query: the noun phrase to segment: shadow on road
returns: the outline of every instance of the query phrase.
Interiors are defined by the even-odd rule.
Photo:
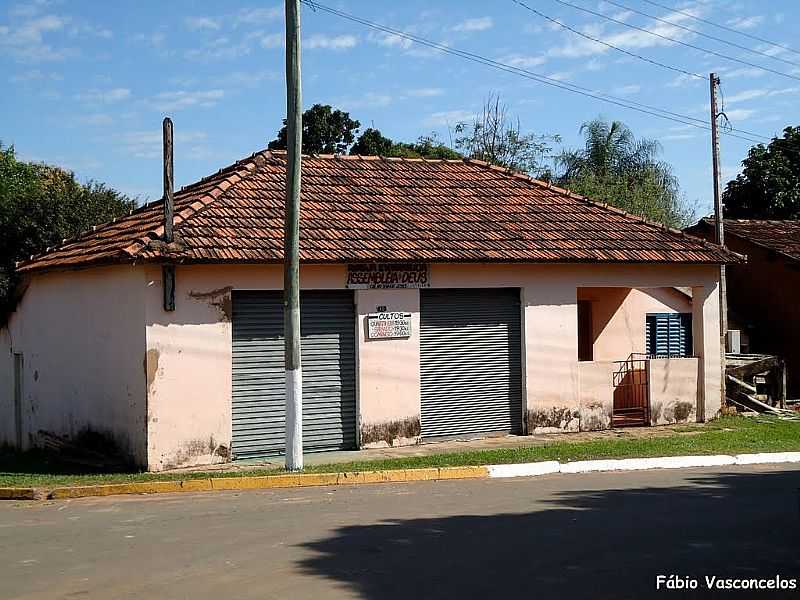
[[[358,596],[369,599],[448,598],[502,598],[513,594],[520,598],[609,598],[688,597],[682,592],[655,591],[655,576],[661,574],[699,577],[701,590],[689,597],[797,597],[798,592],[710,592],[704,589],[703,575],[741,578],[782,576],[786,578],[800,577],[798,498],[800,470],[777,473],[700,475],[681,487],[569,491],[531,502],[529,510],[518,514],[468,515],[399,520],[339,528],[333,536],[303,545],[315,554],[300,563],[304,573],[345,585]]]

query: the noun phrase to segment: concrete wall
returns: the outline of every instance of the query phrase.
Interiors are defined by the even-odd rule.
[[[376,447],[418,443],[420,434],[420,295],[418,289],[376,289],[356,291],[358,330],[358,379],[360,427],[360,442],[362,447]],[[371,340],[367,338],[367,315],[376,311],[380,305],[391,312],[409,312],[412,316],[412,334],[410,338]]]
[[[145,349],[144,320],[144,282],[142,270],[128,265],[68,272],[54,272],[33,277],[4,334],[0,335],[0,371],[3,379],[0,396],[4,440],[13,441],[13,415],[9,426],[6,417],[13,414],[13,377],[9,377],[11,353],[22,353],[24,358],[22,409],[22,447],[40,444],[43,434],[74,438],[88,428],[108,436],[137,464],[146,465],[145,417],[146,413],[145,377],[143,360]]]
[[[581,431],[589,431],[607,429],[611,428],[613,413],[613,398],[614,394],[613,375],[618,366],[614,361],[585,361],[578,363],[579,387],[579,421],[578,426]]]
[[[282,273],[280,265],[177,266],[175,312],[163,311],[160,267],[143,265],[102,268],[35,276],[6,334],[0,335],[0,375],[9,373],[11,352],[25,353],[25,439],[40,430],[71,436],[87,426],[109,432],[135,459],[152,470],[229,460],[231,437],[231,295],[232,289],[282,289]],[[701,377],[697,389],[706,402],[704,414],[700,404],[697,416],[713,417],[719,406],[720,372],[716,285],[718,270],[712,266],[642,266],[466,264],[462,265],[432,265],[432,286],[442,288],[479,287],[519,288],[524,336],[522,352],[524,409],[529,432],[545,426],[566,430],[602,420],[609,400],[598,382],[607,376],[608,366],[581,367],[577,360],[577,289],[622,287],[642,289],[684,286],[693,288],[694,333]],[[359,424],[365,443],[414,443],[419,428],[419,290],[358,290],[355,295],[357,305]],[[364,316],[380,307],[412,313],[413,336],[404,340],[367,341],[364,334]],[[300,273],[304,289],[343,289],[347,270],[342,266],[304,266]],[[0,389],[1,437],[13,436],[6,417],[13,408],[13,388],[5,374]],[[643,292],[640,305],[655,293]]]
[[[682,286],[693,287],[701,303],[693,308],[695,319],[711,319],[709,328],[695,321],[696,351],[708,376],[701,390],[711,397],[719,390],[720,372],[712,367],[719,364],[719,340],[711,334],[718,308],[714,294],[705,293],[716,288],[717,268],[708,266],[486,265],[432,265],[432,286],[442,288],[479,287],[519,287],[524,332],[523,361],[525,408],[528,432],[543,428],[574,429],[580,427],[582,410],[585,424],[604,422],[609,400],[597,384],[610,367],[595,367],[603,373],[585,373],[582,389],[577,356],[577,303],[579,287],[584,295],[595,292],[586,288],[626,287],[625,318],[632,322],[636,311],[642,311],[641,330],[626,326],[627,336],[644,339],[644,314],[649,308],[683,310],[688,302],[668,291],[647,289]],[[281,266],[178,266],[175,313],[165,313],[161,305],[160,269],[148,268],[146,306],[149,421],[149,464],[151,469],[226,460],[230,445],[231,359],[230,294],[232,289],[281,289]],[[365,444],[413,443],[418,435],[419,399],[419,290],[357,290],[359,426]],[[413,336],[407,340],[367,341],[364,316],[379,307],[412,313]],[[345,286],[345,266],[308,266],[301,269],[302,287],[309,289],[339,289]],[[615,342],[601,342],[601,349],[617,360],[619,335],[616,324],[599,336]],[[720,403],[711,401],[709,417],[714,415]],[[640,288],[632,296],[629,288]]]
[[[7,328],[3,327],[0,330],[0,445],[16,445],[16,432],[14,398],[13,352],[10,335]]]
[[[594,361],[623,360],[633,353],[645,353],[646,325],[646,313],[692,313],[691,300],[688,296],[673,288],[600,288],[582,288],[578,290],[578,300],[590,301],[592,306],[593,342]]]
[[[160,267],[146,267],[146,331],[148,419],[148,465],[151,470],[228,461],[231,447],[232,345],[231,314],[231,290],[282,289],[282,268],[278,265],[250,266],[178,266],[176,270],[175,312],[166,312],[163,308]],[[344,287],[345,270],[343,266],[321,267],[303,267],[300,286],[315,289],[340,289]]]
[[[651,413],[651,424],[655,425],[695,421],[697,416],[697,399],[699,366],[697,358],[674,358],[670,359],[657,359],[649,361],[649,386]]]

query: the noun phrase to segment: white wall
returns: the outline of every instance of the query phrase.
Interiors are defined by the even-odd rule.
[[[9,331],[3,326],[0,330],[0,444],[16,445],[16,435],[14,401],[13,351]]]
[[[37,443],[41,432],[72,437],[88,427],[108,435],[139,464],[145,464],[145,406],[143,272],[129,265],[74,271],[45,273],[33,277],[16,311],[11,316],[5,338],[0,340],[3,356],[1,372],[5,375],[9,368],[6,361],[9,343],[11,352],[24,354],[24,367],[22,409],[24,446]],[[4,376],[0,402],[3,418],[7,414],[9,403],[13,412],[13,384]],[[6,425],[3,436],[8,439],[9,431]]]

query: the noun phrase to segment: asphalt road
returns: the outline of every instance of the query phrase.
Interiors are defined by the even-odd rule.
[[[0,598],[128,599],[353,598],[379,599],[490,598],[671,598],[687,597],[685,592],[655,590],[656,575],[800,578],[800,469],[774,466],[549,476],[532,479],[455,481],[290,490],[105,498],[40,504],[0,503]],[[697,591],[693,597],[756,598],[800,597],[800,592],[711,592]]]

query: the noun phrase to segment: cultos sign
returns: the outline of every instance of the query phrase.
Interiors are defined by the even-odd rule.
[[[411,319],[411,313],[395,312],[381,312],[367,315],[367,339],[388,339],[405,338],[410,337],[412,332]]]

